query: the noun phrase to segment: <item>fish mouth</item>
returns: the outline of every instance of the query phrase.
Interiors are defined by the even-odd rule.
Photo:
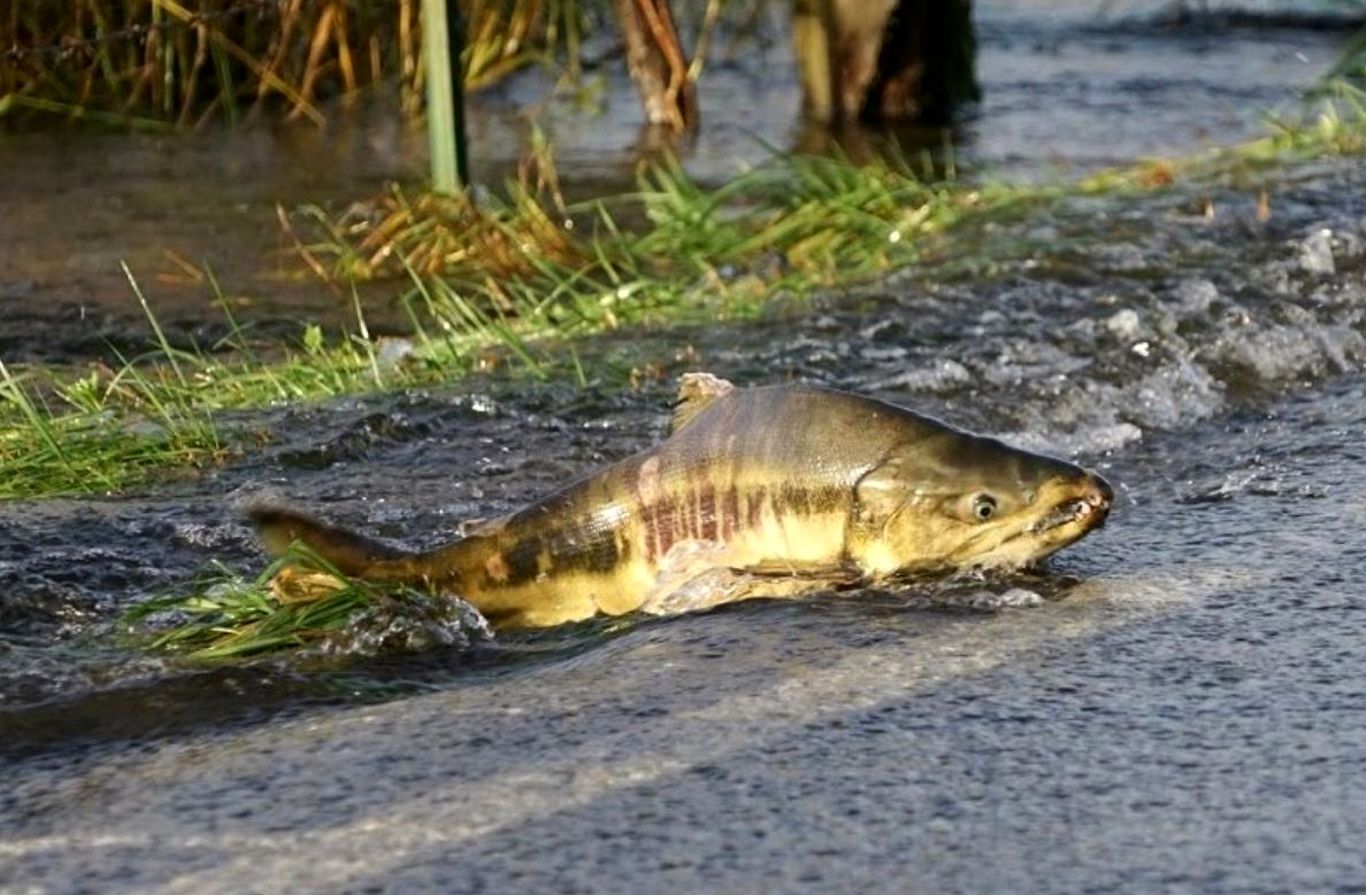
[[[1103,526],[1113,501],[1114,493],[1110,485],[1099,476],[1089,475],[1081,487],[1081,495],[1061,502],[1027,529],[1032,534],[1043,534],[1075,523],[1082,533]]]

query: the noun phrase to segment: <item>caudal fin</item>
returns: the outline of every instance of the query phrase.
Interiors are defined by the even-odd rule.
[[[284,507],[265,503],[248,506],[245,511],[257,528],[263,544],[272,555],[282,555],[296,541],[304,544],[345,575],[375,580],[400,579],[411,576],[417,555]]]

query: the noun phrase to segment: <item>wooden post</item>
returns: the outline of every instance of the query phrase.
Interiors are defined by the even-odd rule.
[[[427,122],[431,159],[432,186],[435,191],[454,194],[464,189],[468,182],[468,166],[464,120],[463,89],[460,56],[463,46],[462,27],[455,0],[422,0],[422,28],[426,61],[427,99]]]

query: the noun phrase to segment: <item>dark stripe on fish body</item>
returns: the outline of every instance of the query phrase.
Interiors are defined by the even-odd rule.
[[[568,531],[559,533],[551,540],[550,551],[552,565],[556,568],[573,568],[592,573],[605,573],[613,571],[630,552],[623,550],[614,530],[608,529],[587,530],[576,526]]]
[[[640,506],[640,524],[644,534],[647,561],[653,563],[659,556],[657,531],[656,526],[656,519],[658,508],[653,504]]]
[[[775,511],[780,515],[787,513],[804,516],[811,515],[813,510],[814,496],[811,491],[798,485],[784,483],[775,502]]]
[[[683,500],[678,501],[675,519],[675,541],[694,540],[695,536],[694,530],[695,522],[695,493],[686,495]]]
[[[721,517],[722,535],[723,539],[729,539],[741,526],[738,489],[734,484],[726,490],[722,504],[722,513]]]
[[[692,540],[696,538],[695,528],[696,514],[696,491],[690,487],[684,494],[679,507],[678,530],[681,540]]]
[[[687,521],[688,534],[690,539],[696,540],[702,537],[701,503],[700,498],[700,490],[696,487],[690,489],[688,504]]]
[[[704,540],[715,541],[718,535],[715,488],[709,483],[705,483],[699,491],[699,509],[701,536]]]
[[[534,534],[528,534],[509,547],[503,554],[507,570],[506,586],[515,586],[532,581],[540,574],[539,558],[545,546],[541,536]]]
[[[763,504],[766,494],[766,487],[760,486],[746,496],[746,516],[747,526],[751,529],[758,528],[762,519]]]
[[[614,571],[622,561],[630,556],[629,545],[623,545],[615,530],[607,529],[593,531],[576,525],[545,536],[530,534],[520,539],[502,553],[502,567],[506,573],[505,579],[495,580],[491,575],[487,576],[486,587],[515,587],[536,581],[543,572],[574,570],[600,574]],[[542,563],[547,561],[547,567],[542,569]]]
[[[658,556],[662,558],[667,554],[677,539],[676,519],[677,503],[671,499],[665,499],[658,502],[655,507],[654,525],[658,548]]]
[[[739,486],[732,485],[725,490],[719,500],[715,486],[708,481],[698,483],[679,498],[665,497],[639,508],[645,558],[652,563],[662,560],[677,543],[688,540],[727,540],[741,530],[758,528],[762,523],[766,500],[770,500],[775,516],[794,515],[809,515],[834,508],[840,489],[824,488],[814,490],[788,483],[773,491],[762,485],[744,495],[743,513]],[[600,560],[605,570],[619,562],[622,552],[617,548],[615,560],[604,557]]]

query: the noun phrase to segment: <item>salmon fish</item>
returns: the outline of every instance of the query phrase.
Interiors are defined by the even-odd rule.
[[[348,576],[374,581],[410,583],[463,597],[498,627],[534,627],[636,611],[661,614],[698,609],[748,597],[794,595],[836,586],[882,582],[895,577],[976,567],[1009,568],[1034,564],[1104,523],[1114,491],[1099,475],[1062,460],[1027,452],[879,400],[825,387],[791,384],[740,389],[706,373],[682,378],[672,431],[666,439],[509,516],[483,523],[458,539],[426,552],[408,551],[274,505],[248,509],[268,549],[278,554],[300,541]]]

